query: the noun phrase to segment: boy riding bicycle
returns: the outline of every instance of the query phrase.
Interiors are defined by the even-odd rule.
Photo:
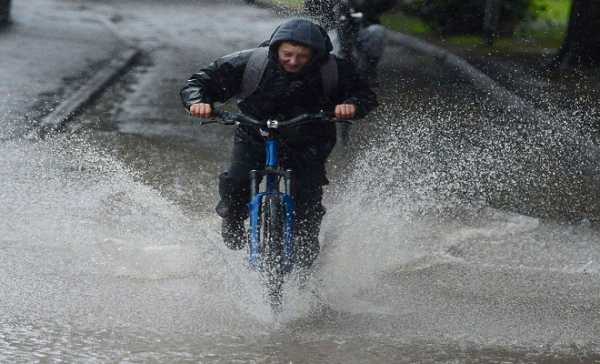
[[[193,116],[204,118],[212,116],[212,103],[226,101],[234,96],[238,96],[238,107],[241,112],[259,120],[277,119],[286,120],[304,113],[315,113],[322,110],[333,112],[338,119],[349,119],[362,117],[377,106],[376,96],[366,83],[359,78],[352,64],[331,56],[332,44],[324,29],[308,20],[294,19],[285,22],[276,28],[261,56],[260,48],[233,53],[218,59],[192,76],[180,92],[183,104]],[[325,210],[322,204],[322,186],[327,184],[325,165],[328,157],[336,142],[335,124],[312,123],[300,127],[281,131],[281,159],[285,168],[293,169],[296,177],[293,192],[296,203],[297,258],[300,267],[310,267],[319,253],[318,233]],[[222,218],[222,234],[225,245],[231,249],[241,249],[245,243],[244,221],[248,214],[246,205],[249,200],[249,172],[264,166],[264,139],[259,129],[246,126],[238,126],[235,131],[233,153],[229,170],[219,176],[220,201],[215,209]]]

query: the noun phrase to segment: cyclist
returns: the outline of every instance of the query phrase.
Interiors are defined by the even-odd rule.
[[[324,29],[310,21],[303,19],[291,19],[277,27],[268,42],[268,56],[256,87],[253,91],[240,97],[247,73],[246,66],[257,49],[247,50],[231,54],[218,59],[192,76],[181,90],[180,94],[184,105],[193,116],[204,118],[212,116],[212,102],[223,102],[237,95],[239,111],[260,120],[274,119],[286,120],[304,113],[315,113],[322,110],[333,112],[338,119],[362,118],[377,105],[376,96],[366,83],[359,78],[352,65],[344,60],[336,59],[337,83],[334,91],[328,95],[323,87],[324,82],[322,68],[331,57],[332,44]],[[283,166],[294,170],[295,184],[293,191],[296,204],[296,241],[298,264],[302,267],[310,267],[319,252],[318,234],[325,210],[322,204],[322,186],[327,184],[325,163],[336,142],[335,123],[314,122],[295,128],[280,130],[281,143],[280,158]],[[249,170],[264,168],[264,140],[259,130],[245,126],[238,126],[235,131],[230,168],[219,176],[219,188],[220,200],[216,208],[217,214],[222,217],[222,235],[225,245],[231,249],[241,249],[245,243],[244,221],[247,217],[247,203],[249,199]]]
[[[370,81],[372,85],[377,85],[377,66],[383,54],[385,46],[385,29],[380,23],[380,18],[383,13],[393,8],[398,0],[342,0],[338,1],[324,0],[304,0],[305,10],[311,15],[318,18],[329,27],[337,29],[340,40],[341,54],[344,58],[352,59],[354,57],[360,74]],[[362,18],[352,21],[352,13],[362,13]]]

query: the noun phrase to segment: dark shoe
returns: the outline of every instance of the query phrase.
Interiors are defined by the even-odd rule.
[[[243,248],[246,244],[246,233],[243,219],[226,217],[221,220],[222,222],[221,231],[223,240],[226,247],[232,250],[239,250]]]
[[[325,214],[325,209],[319,201],[318,202],[309,203],[310,207],[303,206],[298,203],[298,210],[296,229],[297,234],[295,243],[296,263],[298,268],[310,269],[318,256],[320,251],[319,235],[320,227],[322,219]]]
[[[224,243],[229,249],[236,250],[242,249],[246,244],[246,233],[244,225],[244,221],[247,215],[246,207],[243,201],[247,201],[247,191],[239,185],[238,181],[231,178],[226,171],[219,176],[219,192],[221,199],[216,207],[217,214],[222,217],[222,236]]]

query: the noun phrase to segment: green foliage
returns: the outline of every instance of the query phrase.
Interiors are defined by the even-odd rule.
[[[571,0],[533,0],[529,10],[531,15],[521,22],[517,28],[515,34],[517,40],[542,44],[549,48],[556,48],[560,46],[565,35],[570,13]]]
[[[426,34],[431,32],[433,30],[427,24],[420,19],[416,17],[412,16],[408,16],[402,13],[387,13],[381,16],[381,21],[382,25],[392,30],[412,34]]]
[[[400,0],[400,8],[409,14],[415,15],[421,18],[433,29],[443,34],[481,34],[483,30],[483,21],[485,10],[485,0]],[[530,12],[533,0],[507,0],[502,2],[500,22],[500,30],[504,33],[511,33],[514,29],[519,20],[524,19]]]
[[[570,12],[571,0],[533,0],[529,11],[535,13],[535,18],[540,21],[561,25],[565,25],[568,23]]]

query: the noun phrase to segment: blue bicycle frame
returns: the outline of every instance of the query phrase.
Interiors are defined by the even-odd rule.
[[[265,142],[266,156],[265,170],[260,171],[252,170],[250,173],[251,189],[251,199],[248,205],[250,222],[249,223],[249,263],[252,268],[256,270],[261,270],[262,248],[260,225],[261,211],[263,201],[266,196],[275,196],[279,197],[285,210],[284,229],[283,254],[281,262],[281,268],[283,273],[288,273],[292,270],[295,260],[294,241],[294,227],[295,205],[291,194],[292,174],[291,170],[282,171],[279,165],[279,141],[270,134]],[[262,176],[266,177],[266,190],[262,192],[257,191]],[[279,186],[282,176],[285,181],[285,188],[282,193]]]
[[[237,123],[261,128],[261,132],[266,136],[265,145],[266,155],[264,171],[250,170],[250,186],[251,198],[248,204],[249,212],[249,264],[251,268],[259,271],[263,271],[263,251],[266,242],[261,241],[261,220],[262,210],[264,201],[273,199],[281,202],[280,206],[283,210],[283,229],[282,253],[278,263],[277,271],[284,274],[292,271],[295,261],[294,236],[295,204],[292,194],[292,184],[293,174],[292,170],[283,170],[279,164],[279,143],[276,129],[280,127],[291,127],[313,122],[317,120],[326,121],[333,120],[323,112],[311,114],[303,114],[283,122],[272,120],[266,121],[267,130],[263,129],[266,123],[242,114],[227,112],[219,110],[213,110],[216,116],[220,118],[225,125],[233,125]],[[266,187],[264,191],[259,191],[260,180],[266,176]],[[283,193],[279,190],[281,178],[285,180]],[[218,121],[210,120],[205,123],[212,123]]]

